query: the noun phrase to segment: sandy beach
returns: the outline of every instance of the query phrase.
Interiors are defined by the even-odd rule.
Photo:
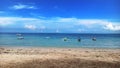
[[[0,68],[119,68],[120,66],[120,50],[118,49],[97,49],[81,48],[23,48],[15,47],[17,48],[13,47],[15,48],[9,47],[1,47],[0,50]]]

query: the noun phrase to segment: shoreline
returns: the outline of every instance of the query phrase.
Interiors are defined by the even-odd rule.
[[[0,68],[10,68],[8,67],[17,68],[26,68],[26,66],[26,65],[23,64],[28,64],[27,66],[28,66],[27,68],[34,68],[35,67],[32,67],[31,63],[36,65],[34,66],[39,66],[36,68],[52,68],[48,66],[50,65],[49,64],[51,64],[53,65],[53,68],[62,68],[62,66],[59,66],[59,64],[63,63],[63,65],[65,65],[69,63],[75,68],[79,68],[79,65],[83,64],[83,68],[92,68],[88,66],[93,66],[94,68],[94,64],[96,64],[95,68],[102,68],[102,67],[109,68],[109,66],[113,66],[113,68],[117,68],[119,67],[114,67],[114,65],[120,66],[120,49],[100,49],[92,48],[94,49],[86,48],[52,48],[48,47],[50,48],[38,47],[40,48],[32,47],[33,48],[29,47],[28,48],[26,47],[21,47],[23,48],[17,47],[0,47],[0,61],[2,61],[2,63],[0,63]],[[75,65],[78,64],[78,66],[76,67],[73,66]],[[44,67],[44,65],[46,66],[47,65],[48,67]],[[78,62],[74,64],[73,62]],[[101,63],[104,63],[102,66]],[[20,65],[22,66],[24,67],[20,67]],[[44,63],[48,63],[48,64],[46,64]],[[56,63],[56,65],[53,64]],[[66,68],[68,67],[63,67],[65,68]],[[87,63],[89,64],[84,64]],[[43,67],[39,67],[42,66],[43,66]],[[49,63],[47,62],[49,61]],[[106,66],[107,64],[107,67]],[[86,67],[87,66],[89,67]]]
[[[51,48],[64,49],[102,49],[107,50],[105,49],[110,50],[108,49],[112,50],[116,49],[114,50],[120,50],[120,46],[119,48],[114,48],[110,47],[112,48],[107,47],[109,48],[105,47],[49,47],[37,46],[33,47],[35,46],[15,46],[17,45],[12,46],[8,46],[0,45],[0,48]]]

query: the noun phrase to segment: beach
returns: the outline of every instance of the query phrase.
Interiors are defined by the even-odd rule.
[[[106,49],[90,48],[46,48],[48,47],[44,48],[39,48],[41,47],[36,48],[28,47],[30,48],[24,47],[0,47],[0,68],[119,68],[120,66],[120,49]]]

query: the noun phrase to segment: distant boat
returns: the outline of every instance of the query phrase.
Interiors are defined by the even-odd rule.
[[[96,38],[92,38],[93,41],[96,41]]]
[[[15,34],[18,36],[22,36],[22,34]]]
[[[24,39],[24,37],[19,37],[16,39],[20,40]]]

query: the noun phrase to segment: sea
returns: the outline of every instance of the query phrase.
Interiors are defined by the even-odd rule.
[[[63,48],[120,48],[120,34],[91,34],[87,33],[89,34],[85,33],[87,34],[71,33],[18,33],[20,34],[14,33],[0,33],[0,47],[48,47]],[[94,41],[93,39],[94,37]]]

